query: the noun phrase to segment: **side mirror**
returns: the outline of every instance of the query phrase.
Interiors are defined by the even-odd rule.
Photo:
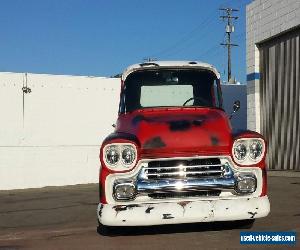
[[[233,105],[233,112],[230,114],[229,119],[231,119],[234,113],[235,114],[240,108],[240,101],[238,100],[236,100]]]
[[[233,105],[233,111],[234,113],[238,111],[240,108],[240,101],[238,100],[236,100]]]

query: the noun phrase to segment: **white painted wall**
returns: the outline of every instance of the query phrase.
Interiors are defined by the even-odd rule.
[[[28,87],[32,90],[30,94],[25,94],[24,103],[25,109],[23,122],[23,95],[22,88],[25,81],[25,74],[19,73],[0,73],[0,190],[48,186],[49,185],[65,185],[83,183],[94,183],[98,181],[99,159],[98,161],[99,147],[102,141],[113,129],[111,125],[115,122],[117,115],[120,87],[120,80],[111,78],[34,74],[28,74]]]

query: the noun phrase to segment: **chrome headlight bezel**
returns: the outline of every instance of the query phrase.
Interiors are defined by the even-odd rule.
[[[116,171],[127,171],[133,167],[134,167],[137,161],[137,148],[135,144],[131,143],[112,143],[105,145],[103,148],[103,154],[102,159],[106,166],[110,169]],[[118,160],[115,164],[111,164],[108,160],[107,155],[108,150],[112,147],[113,147],[117,149],[119,155]],[[122,157],[124,149],[128,149],[132,150],[134,157],[133,161],[130,163],[129,164],[124,161]]]
[[[232,147],[232,155],[235,162],[241,165],[245,165],[247,166],[256,164],[260,162],[263,158],[265,154],[265,143],[263,139],[261,138],[241,138],[236,140],[235,140]],[[261,152],[257,158],[254,158],[250,156],[251,154],[251,145],[253,145],[253,143],[257,143],[260,144],[261,148],[260,147]],[[239,160],[235,153],[236,150],[239,145],[243,144],[246,148],[246,154],[244,158]]]

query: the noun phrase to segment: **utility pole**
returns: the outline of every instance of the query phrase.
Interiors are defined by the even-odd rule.
[[[220,8],[224,13],[224,15],[220,16],[223,20],[227,19],[227,22],[225,30],[227,35],[226,43],[221,43],[221,45],[226,46],[228,51],[228,72],[227,70],[228,78],[228,82],[230,82],[231,78],[231,47],[234,46],[239,46],[236,44],[231,43],[231,33],[234,32],[234,26],[232,21],[233,19],[235,20],[239,18],[236,16],[232,16],[232,12],[234,12],[238,11],[237,9],[227,8]]]

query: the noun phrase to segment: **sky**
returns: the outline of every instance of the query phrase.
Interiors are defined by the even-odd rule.
[[[238,8],[239,12],[233,13],[239,17],[235,22],[235,31],[232,35],[232,42],[237,43],[240,47],[234,47],[232,54],[232,75],[242,83],[246,83],[246,53],[245,10],[246,6],[252,0],[187,0],[183,1],[161,0],[133,0],[127,1],[118,0],[0,0],[0,72],[22,72],[56,74],[102,76],[113,76],[120,73],[129,65],[142,62],[146,58],[153,58],[159,60],[197,60],[210,63],[217,67],[223,79],[227,79],[227,49],[219,44],[225,41],[225,22],[219,17],[222,13],[218,8],[223,7]]]

